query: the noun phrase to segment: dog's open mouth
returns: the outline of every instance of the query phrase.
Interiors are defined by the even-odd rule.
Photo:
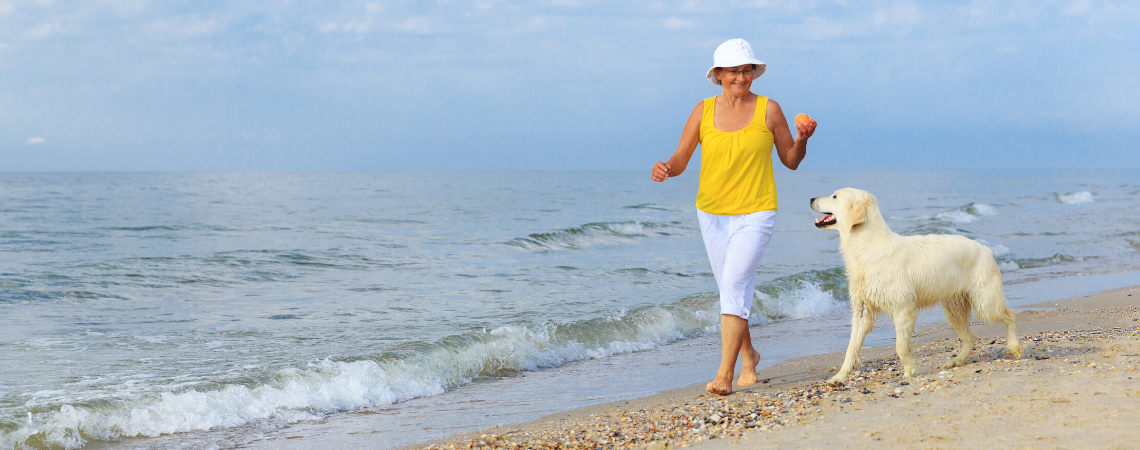
[[[825,216],[816,220],[814,225],[818,228],[821,228],[832,225],[836,224],[836,220],[834,216],[830,213],[824,212]]]

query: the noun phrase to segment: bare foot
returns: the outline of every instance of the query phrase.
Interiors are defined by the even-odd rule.
[[[756,367],[760,361],[760,355],[758,351],[753,350],[750,355],[742,356],[743,365],[741,368],[741,374],[737,381],[737,386],[745,386],[757,383],[759,381],[757,376]]]
[[[721,395],[726,395],[731,394],[732,390],[731,383],[731,379],[725,381],[718,378],[713,381],[706,384],[706,390],[710,393]]]

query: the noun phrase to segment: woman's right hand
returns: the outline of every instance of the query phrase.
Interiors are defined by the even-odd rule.
[[[669,176],[670,170],[670,166],[660,161],[659,161],[652,167],[651,177],[654,181],[661,182],[665,181]]]

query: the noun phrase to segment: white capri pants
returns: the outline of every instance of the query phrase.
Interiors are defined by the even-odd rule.
[[[755,282],[755,271],[773,232],[776,211],[763,211],[740,215],[715,215],[698,210],[698,218],[705,246],[720,293],[720,314],[731,314],[748,320],[754,296]]]

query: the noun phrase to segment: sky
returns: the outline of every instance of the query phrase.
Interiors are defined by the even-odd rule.
[[[746,38],[769,68],[752,89],[779,102],[788,117],[807,112],[820,123],[801,169],[1140,168],[1140,3],[1088,0],[978,1],[575,1],[298,1],[0,0],[0,171],[313,171],[544,170],[644,170],[673,153],[687,116],[696,103],[721,91],[704,79],[716,46],[729,38]]]

